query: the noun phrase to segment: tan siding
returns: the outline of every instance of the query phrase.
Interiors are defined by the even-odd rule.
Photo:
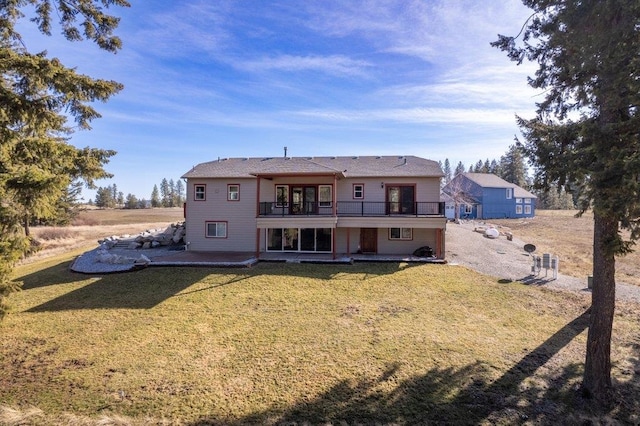
[[[435,252],[436,246],[436,229],[413,229],[413,239],[409,241],[399,240],[390,240],[388,228],[380,228],[378,231],[378,253],[383,254],[410,254],[418,248],[424,246],[430,246]]]
[[[360,242],[360,228],[337,228],[333,231],[336,232],[336,252],[341,254],[348,253],[352,254],[357,252]],[[347,247],[347,233],[349,233],[349,247]]]
[[[229,181],[218,179],[195,179],[187,184],[187,234],[186,238],[189,250],[202,251],[255,251],[256,207],[256,179],[236,179]],[[227,221],[227,238],[206,238],[205,223],[211,221]],[[206,183],[206,201],[193,201],[193,192],[194,184]],[[227,200],[227,184],[240,184],[240,201],[231,201]]]

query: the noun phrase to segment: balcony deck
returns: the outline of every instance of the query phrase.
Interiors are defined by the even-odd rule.
[[[273,202],[259,202],[259,217],[310,216],[365,217],[387,217],[391,216],[412,217],[445,217],[445,207],[444,202],[411,202],[407,203],[393,202],[378,202],[338,201],[336,205],[336,212],[335,216],[331,203],[306,203],[294,204],[286,203],[280,204]]]

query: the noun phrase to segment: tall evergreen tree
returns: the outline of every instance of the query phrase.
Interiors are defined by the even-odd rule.
[[[538,106],[537,117],[530,120],[518,119],[524,138],[525,153],[536,167],[537,186],[543,188],[570,185],[579,191],[581,212],[591,207],[594,215],[593,289],[583,382],[583,394],[606,404],[612,400],[611,341],[615,302],[615,258],[631,251],[633,243],[640,235],[640,137],[638,131],[640,127],[640,62],[640,3],[636,0],[524,0],[524,4],[534,10],[523,28],[522,38],[502,36],[492,44],[507,52],[509,57],[520,64],[526,59],[537,62],[540,67],[530,82],[533,87],[544,91],[545,98]],[[630,230],[630,238],[625,240],[619,226]]]
[[[171,193],[169,184],[166,178],[163,178],[160,185],[160,189],[161,203],[163,207],[169,207],[170,205],[170,199]]]
[[[464,164],[460,161],[457,165],[455,170],[453,178],[454,177],[460,174],[465,172],[465,168]]]
[[[184,184],[179,178],[176,183],[176,206],[180,207],[184,203],[185,197],[185,193]]]
[[[154,185],[151,195],[151,206],[154,207],[159,207],[161,204],[160,196],[157,185]]]
[[[450,163],[448,158],[446,158],[444,163],[443,170],[444,175],[443,182],[444,185],[448,184],[451,181],[452,177],[452,172]]]
[[[0,10],[0,126],[0,248],[0,318],[4,315],[6,290],[16,286],[9,283],[9,274],[16,258],[22,256],[27,245],[24,240],[30,218],[34,216],[50,216],[56,210],[50,206],[59,200],[75,177],[93,186],[93,179],[106,176],[102,166],[114,152],[89,149],[78,149],[67,144],[64,138],[72,129],[67,124],[68,117],[74,120],[79,129],[90,129],[89,123],[100,115],[90,104],[95,101],[105,101],[123,87],[115,82],[90,78],[64,66],[59,59],[48,57],[46,52],[31,53],[18,30],[18,22],[29,13],[34,13],[32,20],[43,34],[50,35],[53,16],[59,20],[64,37],[72,41],[90,39],[103,49],[116,53],[122,42],[112,34],[118,23],[118,19],[104,12],[111,5],[129,6],[125,0],[18,0],[1,2]],[[82,153],[88,153],[90,158],[83,158]],[[63,157],[68,154],[66,163]]]
[[[124,204],[124,208],[129,209],[135,209],[139,208],[139,202],[136,196],[130,193],[126,195],[126,199]]]
[[[175,207],[176,205],[176,186],[174,180],[171,178],[168,183],[169,191],[169,198],[168,196],[169,203],[169,207]]]
[[[526,167],[522,153],[522,149],[514,144],[509,147],[505,155],[501,159],[501,172],[500,177],[509,182],[524,188],[528,186]]]

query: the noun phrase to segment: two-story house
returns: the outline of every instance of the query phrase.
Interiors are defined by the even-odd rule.
[[[187,200],[185,207],[187,229],[186,240],[189,251],[254,252],[258,258],[262,253],[277,252],[330,253],[334,256],[360,253],[408,255],[418,248],[428,246],[433,249],[434,256],[443,259],[445,251],[445,227],[444,204],[439,201],[440,180],[443,174],[437,162],[413,156],[355,156],[341,157],[227,158],[200,164],[182,176],[187,182]]]
[[[493,219],[534,217],[536,196],[528,191],[493,174],[483,173],[460,173],[443,188],[443,192],[448,196],[449,203],[454,205],[459,218],[478,219]]]

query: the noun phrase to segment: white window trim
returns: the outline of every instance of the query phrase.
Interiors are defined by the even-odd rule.
[[[523,206],[521,205],[516,205],[516,214],[523,214]]]
[[[364,184],[353,184],[353,199],[364,199]],[[360,196],[356,196],[357,191],[358,192],[360,193]],[[355,189],[358,188],[360,189]]]
[[[332,207],[332,203],[333,195],[332,185],[318,185],[318,206],[321,207]],[[322,193],[321,188],[329,188],[329,200],[321,200],[321,195]]]
[[[240,185],[238,184],[228,184],[227,187],[227,201],[239,201],[240,199]],[[234,191],[232,191],[232,188],[238,188]],[[233,193],[234,195],[235,193],[235,199],[234,197]]]
[[[524,209],[525,214],[531,214],[532,212],[532,210],[531,205],[526,205],[525,204]]]
[[[513,195],[513,188],[506,188],[506,199],[512,199]]]
[[[206,185],[204,184],[194,184],[194,201],[206,201]],[[202,191],[198,191],[199,188],[202,188]],[[197,197],[201,194],[201,198]]]
[[[394,227],[395,228],[389,228],[389,235],[388,233],[389,240],[393,240],[398,241],[400,240],[405,241],[413,240],[413,228],[399,227],[398,228]],[[399,237],[393,237],[392,234],[392,229],[398,229],[399,231]],[[406,236],[405,234],[408,230],[408,234]]]
[[[525,204],[531,204],[531,199],[529,198],[525,198]]]
[[[522,204],[523,200],[522,198],[516,198],[516,203],[518,204]]]

